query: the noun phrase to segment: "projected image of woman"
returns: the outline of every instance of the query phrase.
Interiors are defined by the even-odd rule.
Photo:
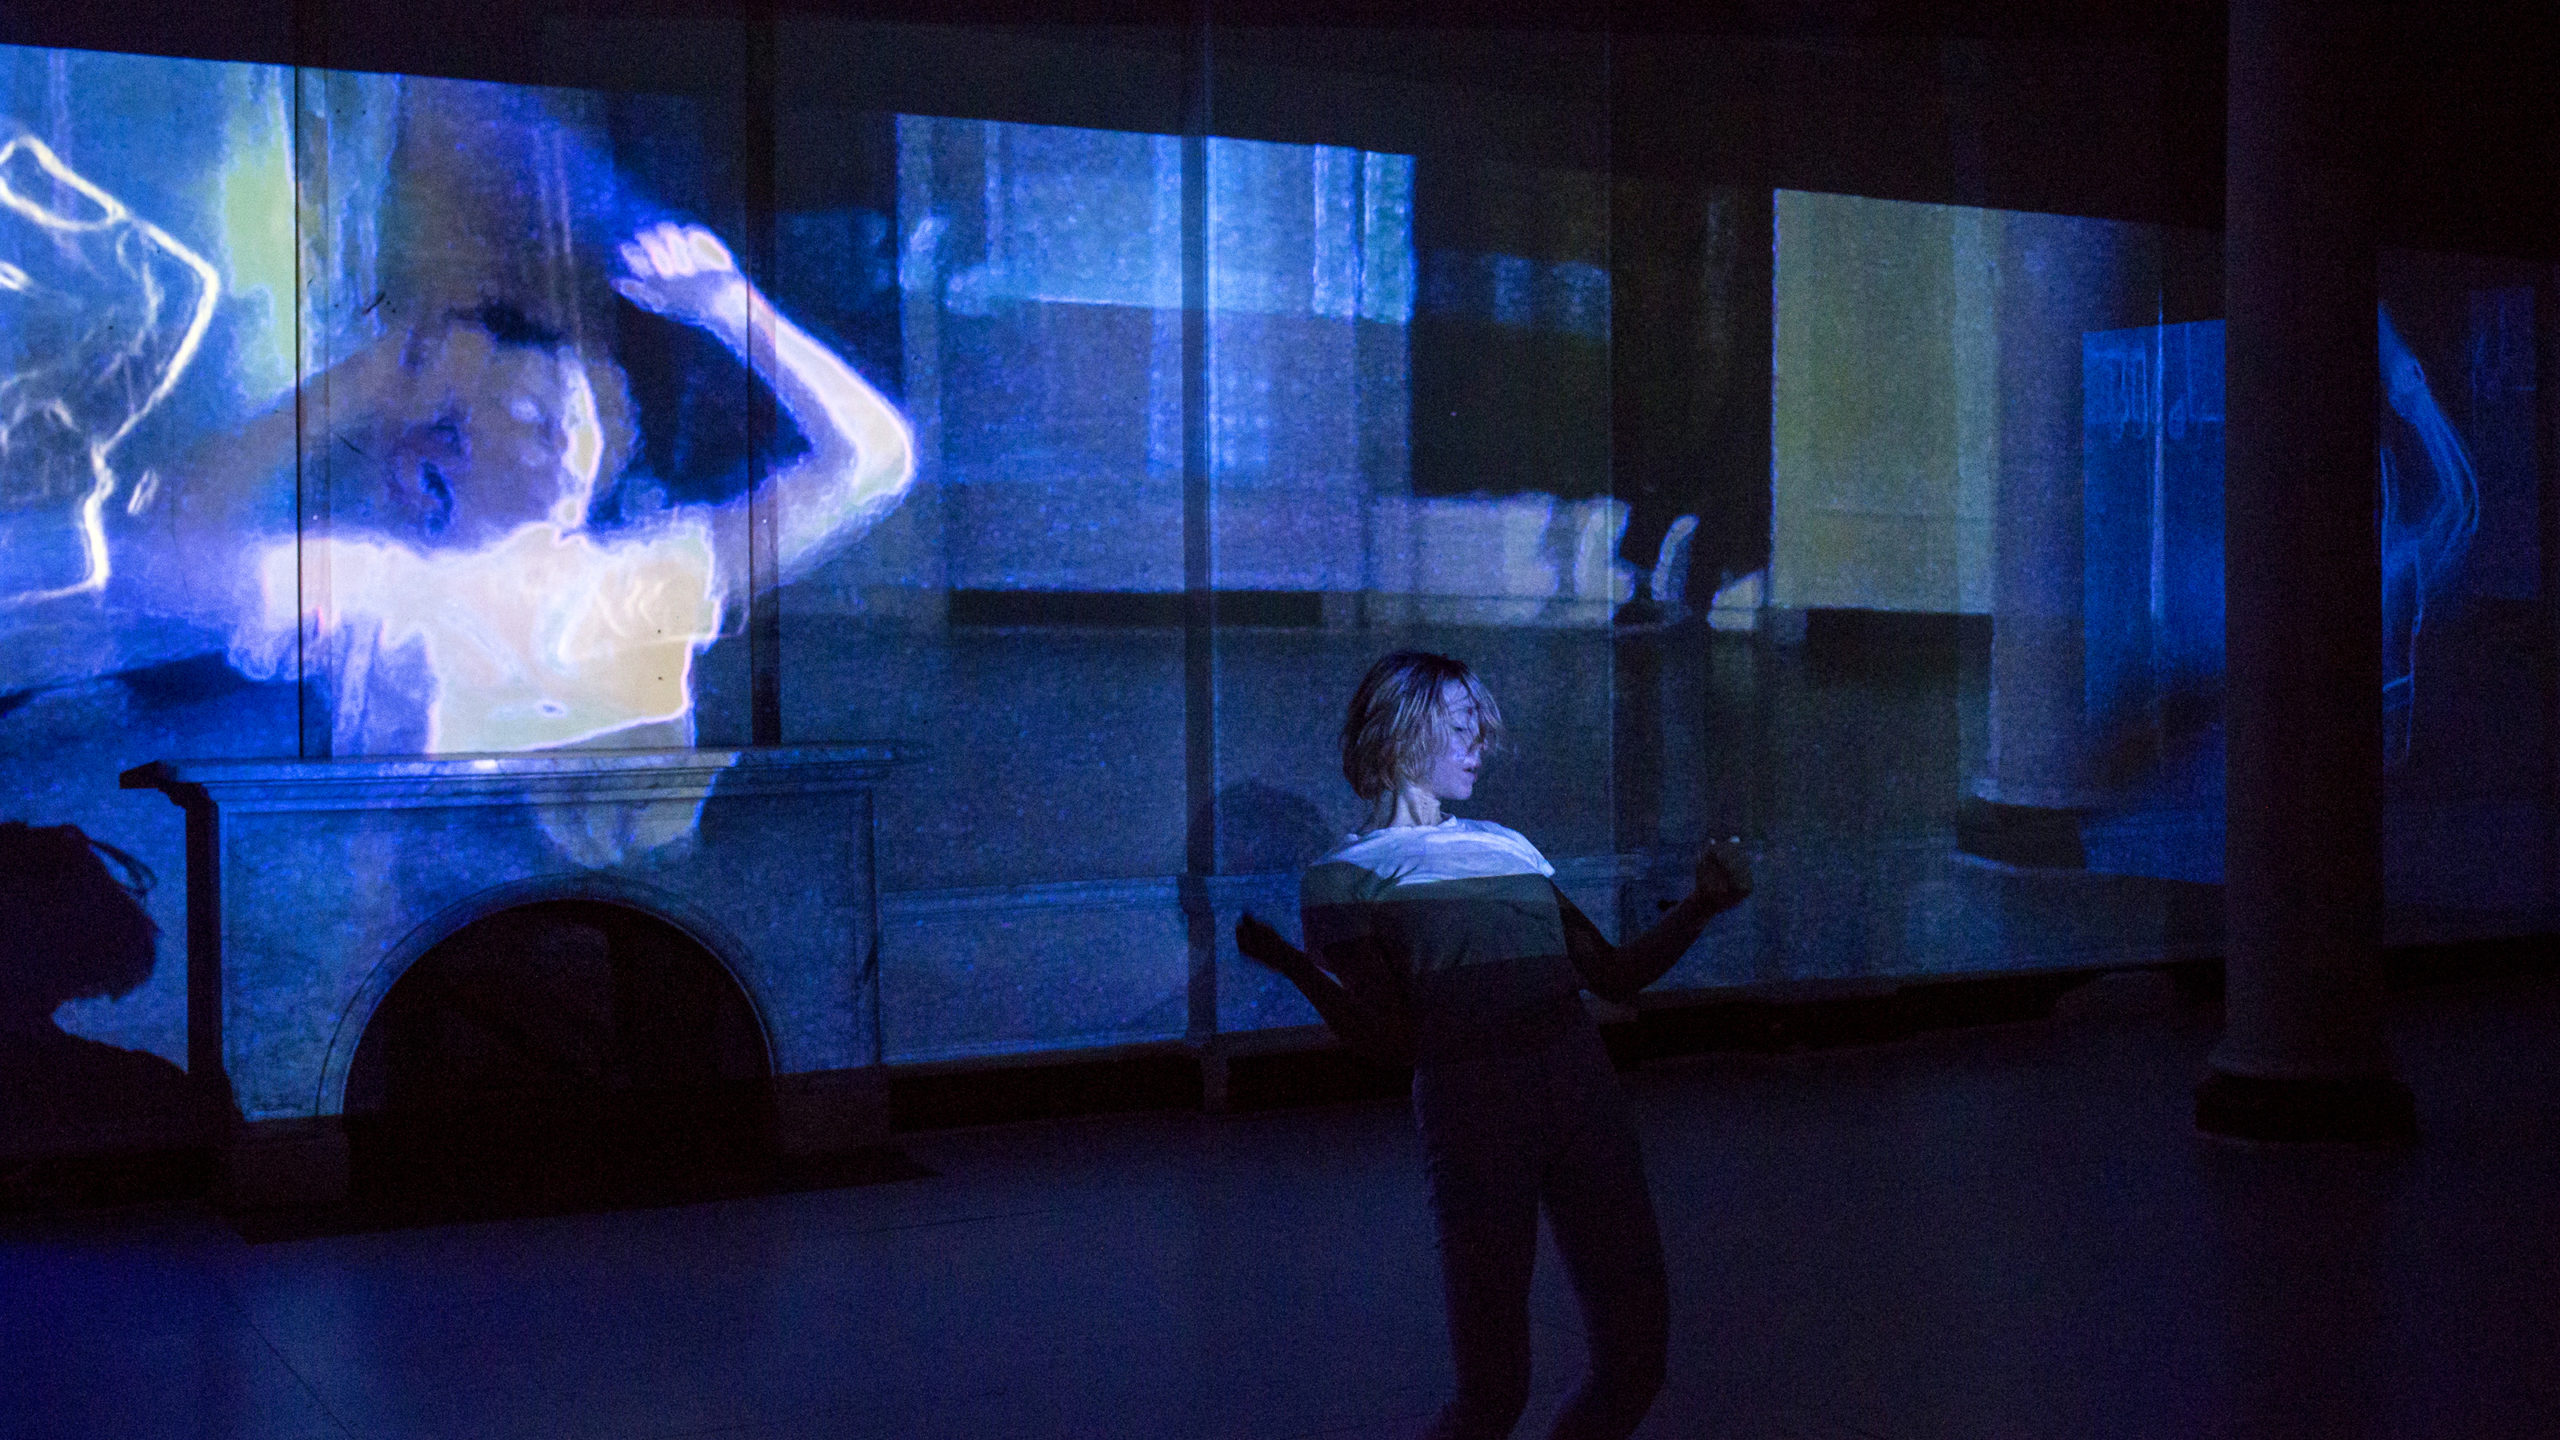
[[[117,578],[139,606],[197,617],[229,633],[233,664],[257,677],[317,672],[329,683],[336,754],[400,754],[691,744],[691,658],[720,632],[721,610],[740,580],[715,563],[712,510],[681,509],[606,533],[584,528],[591,498],[622,469],[634,447],[622,373],[501,301],[403,326],[303,386],[300,395],[176,466],[139,523],[154,531]],[[842,359],[772,307],[707,229],[660,223],[621,244],[615,289],[637,305],[713,334],[772,388],[809,448],[768,480],[780,579],[799,574],[894,506],[914,476],[912,443],[902,418]],[[302,538],[259,513],[258,502],[293,465],[300,428],[304,494],[326,494],[327,509],[307,499]]]
[[[1668,1300],[1661,1247],[1631,1116],[1580,990],[1623,1002],[1669,970],[1715,915],[1739,903],[1751,889],[1746,858],[1733,846],[1713,846],[1697,862],[1694,888],[1645,936],[1614,946],[1553,883],[1553,868],[1524,836],[1497,824],[1446,815],[1442,802],[1466,799],[1503,730],[1492,694],[1464,663],[1441,655],[1403,651],[1378,661],[1354,692],[1340,738],[1344,775],[1371,808],[1364,828],[1305,871],[1301,891],[1305,951],[1250,914],[1237,927],[1239,949],[1292,981],[1345,1044],[1379,1061],[1413,1065],[1413,1104],[1427,1159],[1458,1389],[1429,1433],[1442,1438],[1507,1436],[1526,1405],[1530,1385],[1529,1288],[1542,1207],[1586,1319],[1591,1369],[1551,1429],[1555,1437],[1624,1437],[1640,1422],[1664,1379]]]

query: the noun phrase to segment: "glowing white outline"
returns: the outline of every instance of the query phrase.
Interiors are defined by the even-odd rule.
[[[2480,499],[2477,475],[2458,434],[2435,399],[2422,366],[2390,320],[2387,306],[2377,305],[2380,361],[2388,407],[2411,426],[2437,482],[2438,495],[2424,516],[2398,536],[2402,486],[2388,441],[2378,444],[2379,500],[2377,523],[2385,609],[2383,701],[2385,767],[2405,763],[2413,746],[2419,646],[2430,595],[2441,591],[2469,551],[2479,525]],[[2388,606],[2395,571],[2407,574],[2411,597],[2407,640],[2395,647]],[[2407,655],[2406,673],[2392,675],[2396,647]]]
[[[194,314],[158,383],[115,431],[91,443],[88,450],[94,485],[79,505],[79,527],[84,555],[84,578],[66,587],[0,596],[0,608],[101,591],[111,576],[112,564],[103,528],[103,508],[119,481],[107,457],[172,390],[192,362],[210,326],[222,288],[218,270],[163,229],[133,214],[123,203],[65,165],[51,148],[31,134],[20,133],[0,143],[0,207],[18,214],[40,228],[56,234],[85,234],[128,224],[197,275],[203,286]],[[6,181],[7,162],[23,148],[46,175],[96,204],[103,218],[87,223],[59,214],[18,194]],[[156,315],[162,296],[146,269],[141,275],[151,311]],[[142,344],[154,331],[141,329],[123,355],[139,358]]]

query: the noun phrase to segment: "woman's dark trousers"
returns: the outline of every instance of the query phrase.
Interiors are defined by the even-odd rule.
[[[1560,1035],[1526,1047],[1417,1066],[1413,1091],[1437,1224],[1458,1391],[1428,1434],[1434,1440],[1508,1436],[1526,1404],[1530,1382],[1529,1293],[1541,1205],[1579,1303],[1590,1350],[1590,1371],[1549,1432],[1559,1440],[1620,1440],[1640,1422],[1662,1384],[1667,1342],[1667,1290],[1659,1234],[1630,1114],[1595,1028],[1581,1016]]]

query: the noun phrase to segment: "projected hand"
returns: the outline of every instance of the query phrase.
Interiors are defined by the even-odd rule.
[[[1239,951],[1246,957],[1285,976],[1308,967],[1309,959],[1305,952],[1289,942],[1272,926],[1247,911],[1237,922],[1235,937]]]
[[[641,307],[687,323],[743,331],[747,320],[750,288],[727,247],[706,228],[665,222],[642,229],[618,248],[626,274],[613,281],[616,291]]]

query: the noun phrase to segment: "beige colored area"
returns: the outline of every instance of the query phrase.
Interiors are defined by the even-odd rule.
[[[501,752],[580,744],[645,723],[678,721],[691,709],[690,670],[695,650],[716,636],[721,606],[708,537],[697,528],[677,527],[642,541],[614,544],[536,523],[483,550],[426,554],[392,543],[333,538],[271,547],[260,569],[268,630],[291,635],[298,586],[321,631],[360,617],[378,620],[391,649],[421,639],[437,685],[428,716],[429,753]]]
[[[262,556],[260,576],[268,641],[290,641],[299,590],[311,607],[314,639],[348,624],[377,624],[383,652],[420,643],[433,683],[426,744],[430,754],[487,753],[552,748],[638,749],[691,747],[691,664],[698,649],[717,634],[721,605],[709,537],[699,525],[680,525],[648,538],[614,543],[534,523],[481,550],[419,552],[395,543],[335,538],[272,545]],[[604,868],[691,835],[716,769],[651,801],[610,804],[559,802],[536,807],[539,827],[564,856],[587,868]]]
[[[1994,483],[1998,461],[1996,288],[2001,216],[1993,211],[1781,190],[1777,195],[1772,604],[1785,609],[1841,608],[1987,614],[1991,606]]]

